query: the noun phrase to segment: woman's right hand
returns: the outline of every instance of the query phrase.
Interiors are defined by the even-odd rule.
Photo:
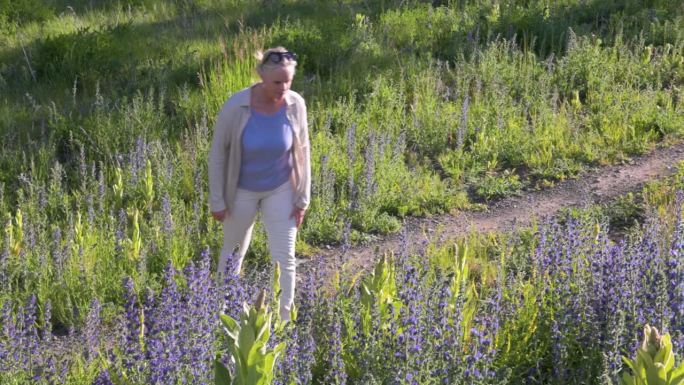
[[[226,209],[220,211],[211,213],[213,218],[218,221],[221,222],[223,222],[229,215],[228,210]]]

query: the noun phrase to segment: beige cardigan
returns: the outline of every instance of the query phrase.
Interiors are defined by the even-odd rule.
[[[232,212],[234,200],[236,194],[241,164],[241,139],[244,128],[250,116],[251,86],[234,94],[223,105],[216,120],[208,162],[209,191],[210,208],[211,212],[218,212],[227,209]],[[306,209],[310,202],[310,183],[311,177],[307,114],[305,100],[297,93],[290,90],[285,94],[286,108],[286,115],[293,127],[293,173],[291,178],[295,191],[293,204],[300,208]]]

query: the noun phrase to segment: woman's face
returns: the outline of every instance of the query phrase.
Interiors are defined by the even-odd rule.
[[[262,70],[260,74],[263,85],[264,95],[268,100],[276,102],[282,101],[287,91],[290,89],[294,74],[294,66],[289,66],[287,67],[279,67],[271,69]]]

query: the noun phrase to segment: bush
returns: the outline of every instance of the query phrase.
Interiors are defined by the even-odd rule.
[[[126,38],[129,32],[129,24],[120,24],[115,27],[108,27],[96,30],[87,27],[80,29],[75,34],[66,34],[47,38],[38,45],[35,57],[35,69],[40,80],[52,80],[56,77],[62,77],[71,82],[77,77],[83,81],[89,81],[93,83],[101,77],[113,78],[125,72],[127,53],[120,41]]]
[[[0,21],[4,19],[9,23],[16,23],[21,24],[34,21],[43,21],[52,16],[54,11],[50,5],[45,4],[46,2],[39,0],[0,0]]]

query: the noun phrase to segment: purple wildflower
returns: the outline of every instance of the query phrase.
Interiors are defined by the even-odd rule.
[[[2,333],[0,336],[0,371],[7,372],[13,367],[14,356],[16,347],[12,342],[18,340],[18,335],[15,322],[12,315],[12,306],[10,301],[5,301],[2,308]]]
[[[37,358],[38,353],[39,341],[36,322],[37,318],[36,296],[31,294],[23,310],[23,322],[20,343],[25,353],[24,360],[24,368],[28,368],[36,357]]]
[[[110,375],[108,369],[102,369],[92,383],[92,385],[114,385],[112,381],[111,380]]]
[[[151,315],[151,326],[149,331],[147,357],[150,368],[150,374],[149,383],[154,384],[161,384],[176,383],[179,374],[175,370],[177,365],[182,364],[181,343],[178,331],[182,326],[182,315],[185,310],[181,308],[181,298],[175,280],[175,270],[170,263],[165,270],[165,286],[160,295],[158,306]]]
[[[220,288],[219,293],[223,293],[223,300],[222,309],[223,313],[235,319],[239,319],[239,315],[242,309],[243,304],[247,299],[248,295],[243,282],[239,275],[236,272],[235,263],[236,265],[236,254],[232,253],[226,257],[227,261]]]
[[[309,384],[312,380],[312,369],[315,363],[314,353],[316,349],[316,341],[314,340],[313,333],[314,312],[316,304],[317,294],[315,285],[316,275],[314,272],[310,272],[302,281],[301,287],[298,290],[300,301],[296,323],[296,327],[298,331],[296,338],[296,346],[298,350],[296,354],[296,363],[297,367],[296,371],[298,378],[298,384]]]
[[[214,335],[213,331],[217,324],[218,319],[214,281],[211,279],[209,256],[209,252],[206,248],[202,253],[202,257],[197,267],[192,263],[186,268],[185,275],[188,285],[187,293],[184,298],[187,308],[181,330],[183,335],[179,336],[181,343],[181,351],[184,362],[188,367],[194,384],[208,384],[210,380],[211,364],[213,356]]]
[[[673,336],[675,346],[681,349],[684,345],[684,218],[679,214],[666,262],[667,272],[670,315],[670,330]],[[676,212],[682,213],[684,209],[684,193],[680,190],[677,195]]]
[[[457,132],[457,149],[461,149],[463,148],[465,136],[467,131],[468,121],[468,115],[470,99],[469,94],[466,93],[463,102],[461,110],[461,116],[460,121]]]
[[[59,272],[62,270],[65,259],[65,254],[62,243],[62,235],[60,227],[56,227],[53,234],[53,243],[54,245],[52,249],[53,251],[53,262]]]
[[[126,369],[130,369],[142,359],[142,347],[140,343],[141,327],[140,308],[139,308],[137,295],[134,289],[132,278],[126,278],[123,283],[124,287],[124,306],[125,314],[124,318],[125,326],[124,325],[125,340],[123,362]]]
[[[418,374],[423,363],[422,353],[425,343],[424,339],[425,329],[421,320],[423,317],[423,305],[424,299],[421,290],[421,283],[418,276],[419,272],[411,261],[407,261],[404,267],[404,275],[399,294],[402,304],[400,311],[401,332],[397,335],[397,346],[400,348],[395,352],[396,364],[396,369],[395,373],[399,382],[410,376],[412,378]]]
[[[101,314],[101,306],[98,300],[95,298],[91,301],[90,310],[87,316],[85,324],[84,335],[87,358],[90,361],[95,358],[98,353],[99,336],[101,325],[100,312]]]
[[[44,304],[43,317],[43,333],[42,337],[44,342],[49,342],[52,337],[52,320],[51,322],[52,314],[52,305],[49,300]]]
[[[329,328],[328,333],[328,353],[326,359],[328,367],[325,375],[324,382],[326,384],[342,385],[346,384],[347,378],[344,362],[342,356],[342,330],[340,310],[336,308],[335,304],[328,304]]]
[[[162,198],[162,209],[161,213],[163,218],[163,226],[162,228],[165,234],[169,235],[173,235],[174,224],[172,215],[172,211],[170,197],[168,191]]]

